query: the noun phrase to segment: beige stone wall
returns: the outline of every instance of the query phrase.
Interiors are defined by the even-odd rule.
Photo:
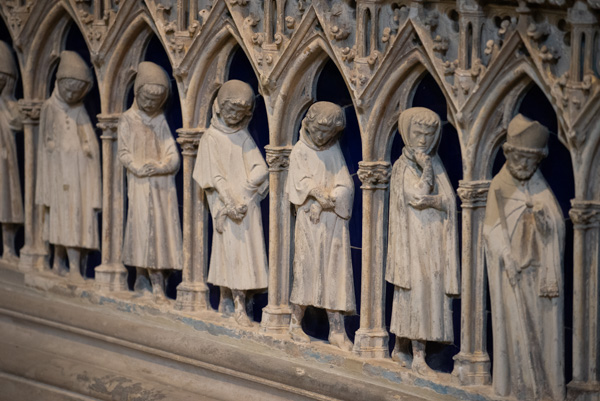
[[[2,336],[11,354],[2,352],[0,384],[16,394],[22,389],[58,394],[68,390],[74,394],[21,399],[83,399],[77,393],[100,399],[118,398],[72,384],[85,382],[83,369],[72,364],[81,355],[95,355],[85,363],[97,369],[92,380],[103,377],[102,368],[124,376],[133,369],[148,369],[131,380],[149,391],[161,375],[177,377],[174,385],[162,387],[162,393],[135,399],[190,399],[191,394],[205,394],[206,399],[220,399],[214,388],[245,397],[252,387],[255,399],[394,399],[393,394],[419,394],[419,387],[428,388],[422,398],[441,399],[439,393],[449,393],[459,399],[492,399],[490,361],[486,347],[485,266],[481,233],[492,163],[523,95],[532,82],[544,92],[558,116],[558,137],[571,156],[575,194],[569,214],[573,227],[573,310],[573,380],[568,386],[569,396],[579,400],[596,400],[600,397],[598,285],[600,210],[600,111],[598,3],[594,1],[444,2],[358,0],[354,2],[286,0],[92,0],[16,0],[0,2],[0,14],[9,29],[20,67],[24,96],[18,101],[23,115],[25,146],[25,245],[18,263],[3,263]],[[387,360],[389,341],[384,319],[388,189],[391,168],[390,149],[400,112],[408,108],[416,86],[425,72],[432,75],[445,96],[449,118],[460,140],[463,174],[457,192],[462,203],[461,347],[453,373],[431,381],[420,381]],[[317,357],[306,359],[312,347],[297,349],[285,339],[290,317],[289,291],[293,221],[284,190],[291,147],[302,116],[314,99],[314,90],[320,70],[330,58],[335,63],[350,92],[358,120],[362,153],[358,174],[362,184],[362,256],[360,328],[356,334],[353,354],[346,356],[315,346]],[[268,116],[269,144],[266,149],[270,173],[269,271],[268,306],[264,309],[262,325],[247,332],[233,328],[210,309],[206,280],[208,264],[208,213],[203,194],[191,177],[200,137],[210,124],[209,116],[216,91],[227,78],[229,60],[238,45],[244,51],[257,77]],[[177,132],[183,155],[183,276],[174,306],[157,308],[137,303],[126,290],[126,271],[121,261],[125,197],[122,167],[117,160],[117,123],[137,68],[151,35],[157,35],[169,56],[180,99],[183,125]],[[96,280],[77,288],[47,273],[48,248],[42,238],[44,211],[35,204],[36,156],[40,105],[47,97],[52,65],[56,65],[70,23],[75,23],[84,36],[91,55],[101,103],[98,127],[102,130],[102,264],[96,267]],[[233,361],[259,357],[238,348],[256,343],[279,352],[273,360],[261,359],[254,366],[237,366]],[[40,356],[72,347],[83,338],[77,355],[66,357],[65,365],[55,366]],[[210,336],[217,336],[224,350],[217,361],[204,357],[211,351]],[[124,330],[125,311],[133,309],[137,325]],[[96,355],[110,343],[115,357]],[[321,374],[330,360],[336,377]],[[155,338],[152,325],[167,325]],[[185,323],[181,332],[170,326],[179,320]],[[207,348],[187,352],[197,341]],[[180,376],[177,364],[185,364],[186,378]],[[67,373],[60,380],[51,376],[62,369]],[[406,391],[400,381],[417,387]],[[205,387],[193,387],[200,376]]]

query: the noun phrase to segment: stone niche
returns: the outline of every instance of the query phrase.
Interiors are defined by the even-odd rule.
[[[600,401],[600,119],[600,3],[592,0],[487,1],[319,0],[0,0],[0,219],[2,242],[0,265],[0,400],[481,400]]]

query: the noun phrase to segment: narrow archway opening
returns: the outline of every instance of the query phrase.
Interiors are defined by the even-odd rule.
[[[182,126],[182,115],[179,94],[177,84],[172,73],[172,67],[168,56],[158,36],[152,34],[148,40],[142,61],[150,61],[162,67],[166,72],[170,80],[170,95],[164,106],[165,119],[174,138],[177,139],[177,129]],[[182,280],[182,275],[181,271],[173,271],[167,278],[165,285],[165,291],[168,298],[175,299],[176,295],[176,288]],[[175,177],[177,191],[180,225],[181,230],[183,215],[183,161]],[[132,105],[135,97],[134,90],[135,75],[129,84],[127,93],[125,97],[125,110],[129,109]],[[128,284],[131,291],[133,289],[136,277],[136,268],[131,266],[126,266],[128,270]],[[126,201],[125,206],[124,216],[127,216],[129,205]],[[182,150],[177,144],[180,155]]]
[[[354,336],[359,327],[360,295],[361,282],[362,232],[362,200],[361,183],[357,175],[358,163],[362,158],[362,149],[360,133],[358,122],[352,99],[345,82],[335,63],[330,58],[324,65],[316,81],[315,101],[327,101],[337,104],[344,110],[346,118],[346,127],[339,140],[340,147],[350,174],[354,183],[354,197],[351,217],[349,223],[352,268],[357,315],[344,316],[346,331],[350,340],[354,342]],[[305,332],[312,337],[327,341],[329,330],[329,324],[326,311],[308,306],[302,325]],[[297,132],[294,137],[297,141]],[[304,117],[305,111],[301,117]]]
[[[16,66],[18,71],[18,75],[14,81],[5,86],[2,95],[12,100],[17,100],[23,98],[23,88],[19,64],[17,59],[17,55],[13,47],[13,42],[8,28],[4,22],[3,18],[0,18],[0,40],[8,44],[12,51]],[[11,138],[15,142],[21,192],[21,199],[25,200],[25,176],[24,171],[25,165],[24,142],[24,135],[18,133]],[[17,230],[14,244],[17,255],[20,256],[20,250],[24,244],[24,230],[22,224]],[[4,255],[2,232],[0,229],[0,255]],[[0,190],[4,190],[2,187]]]
[[[462,160],[460,144],[456,130],[449,122],[447,116],[447,103],[442,91],[431,74],[425,73],[415,88],[410,107],[425,107],[437,113],[440,117],[442,125],[440,142],[437,151],[445,168],[454,191],[458,188],[458,180],[462,179]],[[460,299],[452,299],[452,317],[454,336],[454,344],[427,342],[426,347],[426,361],[433,370],[450,373],[453,368],[453,361],[452,357],[458,353],[460,349]],[[396,127],[392,143],[390,160],[395,163],[401,155],[405,145]],[[394,286],[386,282],[386,325],[389,329],[392,315],[394,290]],[[461,217],[460,202],[457,198],[457,207],[458,215],[456,220],[458,225],[458,243],[460,248]],[[396,336],[390,332],[390,352],[395,344]]]
[[[558,135],[558,119],[552,105],[542,90],[537,85],[533,84],[524,91],[514,114],[520,113],[529,118],[537,121],[548,128],[550,134],[548,142],[548,157],[540,163],[539,169],[552,190],[559,204],[565,220],[566,231],[565,236],[565,249],[563,261],[564,317],[565,363],[566,383],[572,379],[572,330],[573,258],[573,226],[569,218],[570,200],[575,197],[574,176],[570,152],[560,141]],[[501,148],[497,151],[492,168],[492,178],[500,171],[506,160]],[[488,321],[488,342],[491,346],[491,321]],[[490,310],[490,300],[488,299],[487,309]]]
[[[265,146],[269,143],[269,129],[265,104],[264,99],[259,91],[258,79],[255,73],[251,63],[241,46],[236,46],[232,51],[228,65],[229,70],[225,76],[226,80],[240,80],[250,85],[254,91],[255,97],[255,106],[252,118],[248,126],[248,130],[252,138],[260,151],[263,158],[266,158]],[[268,301],[267,292],[259,292],[253,294],[249,292],[248,296],[253,295],[253,301],[251,305],[252,314],[248,315],[255,321],[260,322],[262,318],[262,309],[267,305]],[[262,225],[265,244],[268,253],[269,235],[269,202],[268,197],[260,202],[261,209]],[[220,294],[220,288],[209,283],[211,305],[214,309],[218,309]],[[210,260],[213,238],[213,227],[212,218],[209,218],[208,231],[208,260]],[[215,99],[218,92],[214,92]]]
[[[76,23],[71,20],[66,30],[66,34],[62,41],[64,45],[63,50],[76,52],[85,62],[92,72],[92,76],[94,81],[90,90],[84,99],[83,103],[95,132],[97,141],[99,142],[100,131],[96,128],[98,120],[97,116],[101,111],[101,104],[98,84],[96,80],[96,76],[91,61],[91,56],[86,42]],[[88,252],[85,260],[84,273],[87,278],[95,278],[95,273],[94,268],[101,264],[101,255],[100,250],[93,250]],[[48,84],[48,91],[47,96],[51,96],[56,87],[56,75],[60,59],[51,67],[50,78]],[[51,249],[49,261],[51,267],[53,266],[54,254],[54,246],[50,245]],[[102,213],[98,213],[98,233],[101,233],[102,221]],[[100,160],[102,160],[102,148],[98,142],[100,153]]]

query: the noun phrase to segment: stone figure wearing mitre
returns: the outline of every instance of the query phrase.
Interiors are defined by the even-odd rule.
[[[311,106],[302,122],[299,139],[291,151],[286,193],[296,210],[295,241],[293,268],[293,282],[290,300],[293,308],[289,332],[294,340],[307,343],[311,339],[302,331],[301,324],[307,305],[326,309],[330,323],[329,342],[349,352],[352,348],[352,344],[346,334],[343,316],[349,314],[354,314],[356,310],[350,244],[349,226],[354,196],[354,186],[338,141],[339,136],[345,126],[345,115],[340,106],[329,102],[317,102]]]
[[[493,386],[497,394],[530,400],[563,400],[565,396],[564,380],[563,319],[563,293],[562,270],[565,228],[562,212],[553,193],[538,168],[539,163],[547,154],[548,131],[546,127],[519,114],[509,123],[506,142],[503,147],[507,161],[492,181],[489,191],[483,230],[485,244],[491,304],[494,349],[493,372]]]
[[[228,315],[231,311],[231,299],[233,295],[234,318],[241,326],[248,326],[252,324],[247,311],[247,302],[252,294],[266,289],[268,284],[268,270],[261,214],[260,203],[268,193],[268,169],[265,161],[247,128],[253,113],[255,95],[251,87],[242,81],[230,80],[222,85],[214,102],[210,126],[201,138],[193,178],[205,191],[214,227],[208,282],[220,287],[221,299],[219,310]]]
[[[15,261],[17,257],[14,244],[14,240],[18,225],[22,224],[24,220],[19,170],[14,132],[22,130],[22,123],[17,103],[14,97],[15,84],[18,77],[18,70],[10,47],[4,42],[0,41],[0,223],[2,227],[3,249],[2,259]]]
[[[416,107],[402,111],[398,123],[398,130],[404,142],[403,153],[393,166],[390,185],[389,232],[386,280],[394,285],[393,305],[390,331],[397,336],[392,358],[421,375],[436,376],[425,362],[425,346],[427,341],[453,343],[452,298],[459,295],[459,277],[456,206],[455,194],[437,151],[441,133],[441,121],[436,113],[426,108]],[[412,362],[409,354],[412,347]]]
[[[182,270],[182,234],[180,224],[175,176],[180,166],[180,158],[175,141],[165,118],[163,109],[170,92],[170,81],[165,71],[159,66],[151,62],[143,62],[139,64],[134,86],[135,99],[133,105],[121,116],[118,126],[118,158],[127,171],[128,211],[122,255],[123,264],[136,267],[137,272],[134,290],[142,294],[151,289],[156,302],[161,303],[166,301],[165,290],[165,278],[172,270]]]
[[[90,69],[77,53],[69,51],[62,51],[56,75],[56,84],[52,95],[44,103],[41,110],[37,168],[36,204],[48,206],[47,221],[44,231],[44,238],[54,245],[54,270],[60,274],[66,272],[64,256],[68,257],[70,278],[79,281],[83,278],[80,271],[87,251],[99,249],[99,231],[97,214],[101,207],[101,175],[99,146],[87,112],[82,102],[84,97],[93,85],[93,77]]]

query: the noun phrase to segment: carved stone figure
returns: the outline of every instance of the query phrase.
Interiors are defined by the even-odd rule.
[[[10,47],[4,42],[0,41],[0,223],[2,227],[3,249],[2,260],[13,261],[17,258],[14,246],[14,240],[18,225],[23,223],[23,206],[19,176],[19,170],[14,132],[22,130],[21,118],[14,95],[15,84],[18,76],[18,70]]]
[[[547,154],[548,131],[546,127],[519,114],[508,125],[507,141],[503,146],[507,161],[499,173],[494,177],[490,186],[483,231],[485,241],[492,314],[492,324],[494,345],[493,386],[497,393],[504,396],[512,395],[519,399],[536,400],[563,400],[565,396],[564,380],[562,267],[565,229],[562,213],[552,192],[538,168],[539,163]]]
[[[437,114],[426,108],[415,107],[405,110],[399,117],[398,128],[405,145],[401,157],[394,164],[391,177],[388,252],[386,280],[394,285],[393,307],[390,331],[396,335],[396,345],[391,357],[405,366],[411,365],[409,350],[412,342],[412,369],[419,374],[430,376],[436,375],[425,362],[425,346],[427,341],[453,343],[452,298],[459,295],[459,280],[456,203],[454,192],[437,151],[440,138],[441,122]]]
[[[266,197],[268,190],[268,169],[265,161],[247,129],[254,107],[254,92],[248,84],[237,80],[231,80],[222,85],[214,102],[212,120],[209,128],[200,140],[197,159],[193,175],[194,180],[205,190],[214,226],[211,258],[209,268],[208,282],[220,287],[221,295],[220,312],[229,313],[232,295],[235,309],[234,318],[241,326],[251,326],[251,321],[247,314],[246,302],[250,295],[249,291],[264,290],[268,284],[268,271],[260,205],[261,200]]]
[[[135,99],[133,105],[121,116],[118,127],[118,158],[127,171],[128,210],[123,247],[122,258],[124,264],[136,267],[137,272],[134,290],[141,293],[151,288],[155,301],[161,303],[166,301],[165,290],[165,273],[182,269],[182,234],[180,225],[175,177],[180,165],[180,158],[175,142],[163,113],[163,107],[169,95],[170,81],[165,71],[159,66],[150,62],[143,62],[139,64],[134,86]]]
[[[295,244],[295,253],[293,267],[293,283],[290,301],[292,305],[292,315],[289,332],[294,340],[307,343],[311,339],[302,331],[301,324],[307,305],[326,309],[330,323],[329,342],[347,351],[352,350],[352,344],[346,334],[343,315],[355,313],[356,309],[350,247],[349,224],[353,205],[354,187],[338,142],[338,137],[345,126],[345,115],[340,106],[329,102],[317,102],[311,106],[302,122],[299,141],[295,144],[291,152],[287,188],[289,199],[296,209]]]
[[[60,274],[66,273],[65,258],[68,256],[70,279],[81,281],[83,277],[80,270],[87,251],[99,248],[97,212],[101,209],[101,178],[99,146],[87,112],[82,102],[93,83],[92,73],[82,58],[76,52],[62,51],[56,75],[56,86],[50,98],[45,101],[41,109],[36,196],[36,203],[49,207],[48,219],[44,238],[54,245],[54,271]]]

